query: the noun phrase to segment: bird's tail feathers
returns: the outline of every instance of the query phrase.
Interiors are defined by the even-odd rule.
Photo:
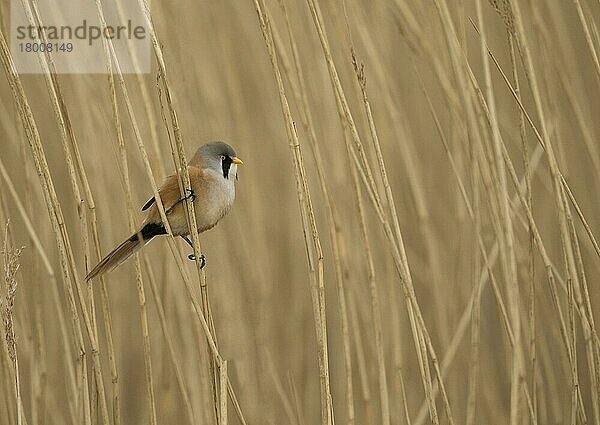
[[[162,224],[158,225],[153,223],[148,223],[139,231],[132,235],[109,253],[89,272],[85,279],[87,281],[112,270],[121,264],[147,244],[154,236],[166,233]]]

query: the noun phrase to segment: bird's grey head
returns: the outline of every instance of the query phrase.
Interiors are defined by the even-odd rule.
[[[237,156],[233,148],[229,145],[220,141],[215,142],[207,143],[199,148],[190,162],[190,165],[199,166],[213,170],[222,174],[224,178],[236,177],[237,164],[244,164]]]

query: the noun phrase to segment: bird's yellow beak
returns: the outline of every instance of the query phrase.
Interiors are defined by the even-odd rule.
[[[240,165],[244,164],[243,163],[243,161],[237,157],[233,157],[232,159],[232,163]]]

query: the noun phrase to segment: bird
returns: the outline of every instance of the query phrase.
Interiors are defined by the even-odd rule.
[[[181,196],[177,174],[169,175],[158,190],[173,235],[182,237],[189,245],[193,246],[188,236],[190,232],[187,221],[185,199],[190,199],[194,204],[198,232],[202,233],[214,227],[230,210],[235,198],[235,182],[238,178],[237,166],[243,164],[232,147],[224,142],[218,141],[202,145],[195,153],[188,163],[187,168],[190,177],[191,189],[186,192],[185,197]],[[103,258],[85,277],[86,282],[113,270],[157,236],[166,235],[167,231],[161,218],[155,197],[151,197],[141,208],[147,214],[140,228]],[[201,256],[201,268],[205,263],[204,256]],[[195,260],[194,256],[190,254],[189,259]]]

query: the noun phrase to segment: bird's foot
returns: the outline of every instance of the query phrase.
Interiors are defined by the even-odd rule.
[[[205,254],[201,254],[200,259],[200,269],[202,269],[206,264],[206,259],[204,255]],[[181,235],[182,238],[193,250],[194,248],[193,244],[187,236],[183,235]],[[196,257],[194,253],[192,253],[188,255],[188,259],[192,261],[196,261]]]
[[[204,255],[202,254],[201,253],[200,260],[200,269],[204,268],[204,267],[206,264],[206,259]],[[196,261],[196,257],[193,253],[188,255],[188,259],[192,261]]]
[[[193,190],[191,189],[187,189],[186,187],[185,191],[190,194],[186,195],[184,199],[190,199],[192,203],[195,200],[196,196]]]

